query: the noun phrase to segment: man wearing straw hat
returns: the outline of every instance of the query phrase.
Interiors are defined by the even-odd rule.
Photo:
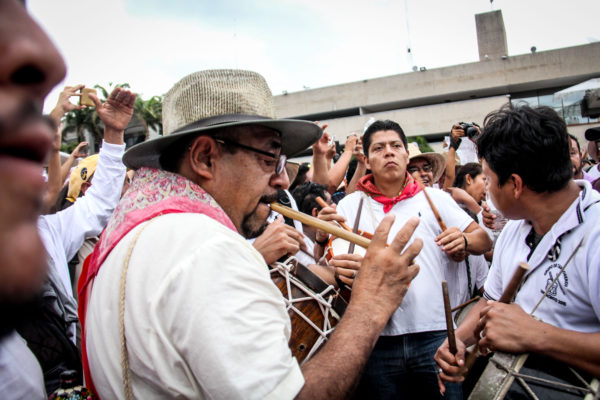
[[[398,305],[419,268],[409,265],[420,249],[419,239],[402,251],[418,222],[412,218],[388,248],[384,242],[393,218],[382,221],[363,263],[365,274],[356,280],[354,295],[338,327],[322,350],[300,368],[288,346],[290,323],[281,294],[271,280],[263,258],[245,239],[261,233],[278,188],[287,184],[284,171],[286,157],[301,151],[318,139],[322,132],[317,125],[304,121],[274,119],[271,93],[262,76],[252,72],[235,70],[198,71],[180,80],[165,96],[163,106],[164,137],[133,146],[123,158],[127,167],[138,169],[129,191],[125,194],[84,271],[79,287],[84,358],[88,361],[88,378],[102,398],[285,398],[348,397],[381,330]]]

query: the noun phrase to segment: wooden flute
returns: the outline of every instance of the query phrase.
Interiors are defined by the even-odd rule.
[[[312,227],[319,229],[367,249],[371,241],[371,240],[347,230],[338,227],[332,224],[285,206],[274,202],[270,204],[271,209],[287,217],[301,222]]]

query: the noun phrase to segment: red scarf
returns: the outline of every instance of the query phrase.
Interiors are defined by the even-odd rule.
[[[206,215],[237,232],[235,227],[227,215],[210,195],[198,185],[179,175],[164,171],[148,168],[140,168],[136,173],[130,188],[122,198],[93,252],[86,258],[78,285],[78,291],[79,299],[78,312],[81,325],[82,361],[86,384],[93,392],[97,394],[93,385],[88,364],[85,337],[85,326],[87,307],[94,279],[106,258],[123,237],[139,224],[160,215],[171,213],[197,213]]]
[[[378,202],[382,204],[384,213],[389,212],[395,204],[403,200],[414,196],[423,188],[414,180],[410,174],[406,173],[405,181],[405,185],[399,195],[392,198],[387,197],[374,185],[374,178],[372,174],[365,175],[358,181],[358,189],[364,192]]]

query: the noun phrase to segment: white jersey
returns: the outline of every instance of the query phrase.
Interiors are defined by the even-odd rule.
[[[388,237],[389,244],[411,216],[419,217],[420,223],[408,244],[418,237],[423,240],[423,248],[414,261],[421,267],[419,273],[410,286],[400,308],[396,310],[382,333],[385,336],[440,330],[446,329],[441,282],[444,278],[449,259],[441,250],[434,240],[442,231],[423,193],[419,192],[416,196],[397,202],[391,210],[396,216]],[[367,196],[358,190],[342,199],[336,210],[347,219],[348,225],[353,226],[355,221],[361,196],[365,197],[359,225],[360,230],[373,233],[385,215],[382,204]],[[447,227],[457,227],[463,232],[474,220],[465,213],[447,193],[436,189],[428,188],[427,192],[438,210]]]
[[[548,323],[563,329],[568,329],[587,333],[600,331],[600,291],[598,285],[600,281],[600,194],[592,189],[588,182],[579,179],[577,183],[582,189],[578,197],[545,235],[532,253],[525,240],[532,230],[531,224],[525,220],[509,221],[497,241],[492,264],[485,286],[485,298],[498,300],[520,262],[526,262],[532,267],[514,301],[529,314],[543,297],[543,300],[533,315]],[[562,273],[560,272],[570,258],[572,258]]]

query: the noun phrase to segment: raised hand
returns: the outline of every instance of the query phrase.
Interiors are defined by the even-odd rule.
[[[117,87],[112,92],[107,100],[102,104],[98,98],[91,92],[89,96],[96,105],[96,110],[105,127],[105,136],[108,129],[117,132],[122,132],[126,128],[130,121],[133,113],[133,108],[135,101],[136,95],[129,90]]]
[[[72,97],[81,97],[81,93],[78,92],[86,86],[81,84],[73,86],[66,86],[60,94],[55,107],[50,113],[50,117],[55,122],[56,126],[58,126],[64,114],[70,111],[85,108],[85,105],[78,105],[71,102],[70,99]]]
[[[419,223],[418,217],[411,217],[396,236],[389,246],[386,245],[389,232],[395,217],[394,213],[389,213],[381,222],[377,228],[361,265],[360,271],[354,282],[351,302],[364,302],[369,304],[369,309],[383,318],[389,318],[394,311],[400,306],[411,282],[419,272],[419,266],[411,263],[421,250],[423,244],[421,238],[416,238],[410,245],[405,248]]]

